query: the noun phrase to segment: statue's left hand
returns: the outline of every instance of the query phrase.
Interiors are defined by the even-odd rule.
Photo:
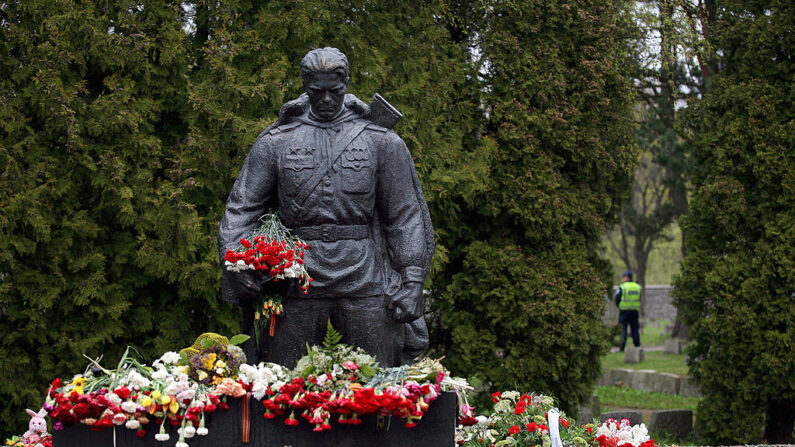
[[[390,298],[388,308],[393,311],[393,316],[395,320],[403,323],[413,321],[422,315],[423,309],[423,293],[422,288],[423,284],[418,282],[409,282],[403,284],[400,291]]]

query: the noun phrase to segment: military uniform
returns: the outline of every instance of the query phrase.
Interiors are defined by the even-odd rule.
[[[413,161],[404,142],[391,130],[375,125],[346,107],[334,121],[318,121],[308,112],[289,123],[265,131],[258,138],[249,154],[230,194],[219,232],[219,249],[222,254],[259,225],[258,218],[270,209],[278,209],[284,225],[311,245],[305,253],[306,268],[314,280],[305,296],[296,283],[287,292],[284,317],[277,321],[276,336],[263,338],[267,343],[266,359],[291,366],[305,351],[305,344],[321,343],[328,317],[344,335],[375,355],[385,365],[396,365],[402,338],[402,326],[393,319],[387,309],[386,294],[403,282],[423,282],[427,271],[425,239],[427,229],[423,217],[423,198],[412,185],[416,180]],[[229,301],[245,306],[253,297],[244,296],[228,283],[235,281],[235,273],[225,272],[224,296]],[[383,262],[385,252],[389,263]]]

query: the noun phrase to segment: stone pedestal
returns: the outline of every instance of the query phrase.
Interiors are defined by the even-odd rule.
[[[285,426],[283,416],[269,421],[263,418],[264,409],[260,401],[250,399],[250,437],[248,443],[242,443],[243,399],[230,400],[230,410],[218,411],[208,416],[207,425],[210,433],[206,436],[196,436],[186,440],[190,447],[242,447],[246,446],[336,447],[369,447],[373,446],[394,447],[408,446],[449,447],[454,445],[454,434],[456,423],[456,398],[454,393],[448,391],[430,404],[430,408],[414,428],[405,428],[402,420],[394,418],[383,418],[380,425],[377,416],[364,417],[362,424],[355,426],[341,425],[332,420],[332,431],[312,432],[313,426],[304,420],[296,427]],[[107,446],[126,447],[161,447],[174,445],[179,438],[176,432],[178,427],[166,426],[170,439],[166,442],[155,441],[154,436],[160,428],[151,423],[144,427],[148,434],[142,438],[135,437],[135,431],[120,427],[111,428],[96,432],[84,425],[78,424],[53,433],[53,445],[60,447]]]

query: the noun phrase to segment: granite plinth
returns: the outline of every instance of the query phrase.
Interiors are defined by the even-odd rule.
[[[283,416],[272,420],[263,419],[264,408],[259,400],[250,399],[250,435],[248,444],[242,442],[243,405],[244,399],[230,400],[230,410],[213,412],[206,421],[209,432],[207,436],[195,436],[185,441],[192,447],[284,446],[297,447],[369,447],[373,446],[394,447],[408,446],[439,447],[448,447],[454,444],[454,432],[456,424],[456,398],[454,393],[447,392],[431,403],[429,408],[415,428],[405,428],[402,420],[395,418],[383,418],[380,422],[376,416],[364,416],[362,424],[355,426],[341,425],[332,420],[332,430],[324,432],[313,432],[313,426],[304,420],[296,427],[285,426]],[[173,445],[178,439],[177,428],[166,424],[170,439],[165,442],[155,441],[154,436],[160,428],[152,423],[146,425],[147,435],[139,439],[135,434],[136,430],[129,430],[122,426],[95,432],[85,425],[78,424],[53,432],[53,447],[107,446],[126,447],[161,447]]]

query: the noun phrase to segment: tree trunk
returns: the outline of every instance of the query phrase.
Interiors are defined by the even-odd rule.
[[[671,337],[685,340],[689,339],[689,327],[685,324],[680,315],[678,311],[677,312],[675,320],[671,334]]]
[[[795,442],[793,435],[793,428],[795,428],[795,400],[785,400],[772,400],[768,401],[764,437],[766,441],[775,444],[789,444]]]

